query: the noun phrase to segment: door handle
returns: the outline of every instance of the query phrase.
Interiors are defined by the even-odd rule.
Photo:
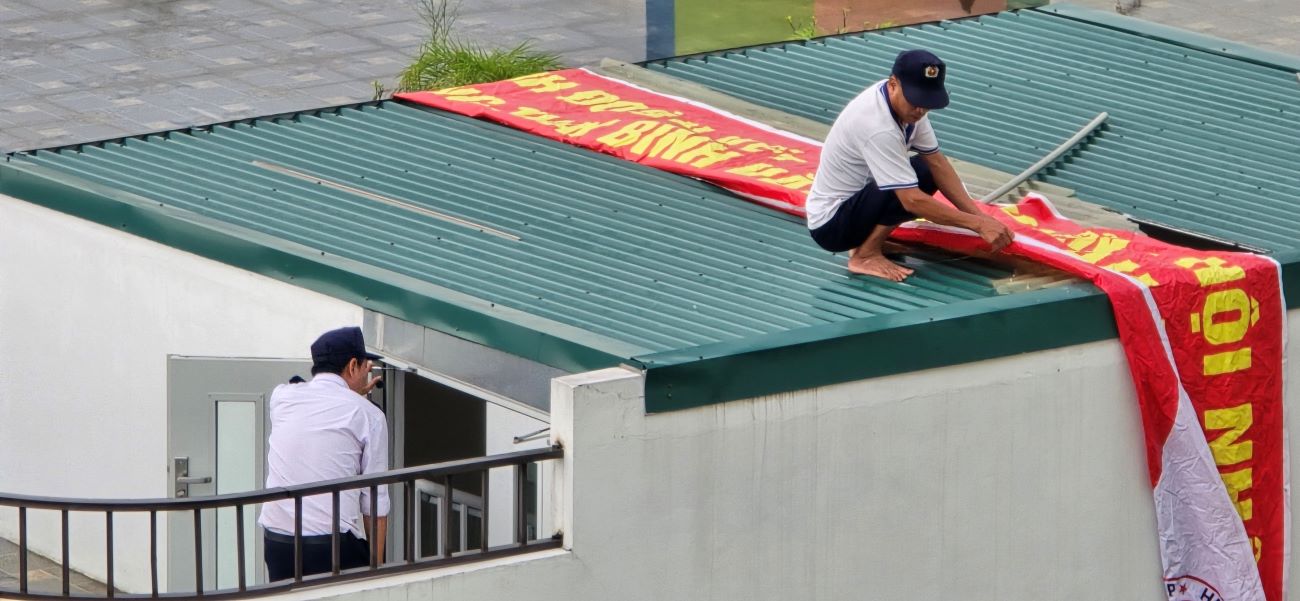
[[[189,497],[189,486],[196,484],[207,484],[212,482],[213,478],[209,476],[203,477],[193,477],[189,475],[189,457],[173,457],[174,489],[176,498],[182,498]]]

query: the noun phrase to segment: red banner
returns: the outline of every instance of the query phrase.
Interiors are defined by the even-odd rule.
[[[1271,259],[1247,253],[1197,251],[1166,244],[1134,232],[1082,227],[1057,214],[1043,197],[1028,197],[1017,206],[983,208],[1013,228],[1017,240],[1005,251],[1085,277],[1106,291],[1113,306],[1140,405],[1146,439],[1148,465],[1156,503],[1168,599],[1281,600],[1288,557],[1287,537],[1288,511],[1283,384],[1286,308],[1281,294],[1280,267]],[[915,221],[895,231],[896,238],[970,252],[986,247],[973,233]]]
[[[498,82],[433,91],[396,94],[396,98],[491,121],[675,173],[708,181],[755,201],[803,217],[804,200],[820,157],[819,143],[694,102],[649,91],[581,69],[572,69],[532,75]]]
[[[1288,510],[1285,436],[1283,429],[1283,364],[1286,333],[1279,265],[1268,258],[1242,253],[1196,251],[1165,244],[1139,234],[1080,226],[1056,214],[1044,198],[1029,198],[1014,207],[982,207],[1018,234],[1006,251],[1085,277],[1106,291],[1111,301],[1139,400],[1156,509],[1168,599],[1281,601],[1288,556]],[[783,211],[802,216],[804,200],[820,155],[820,144],[684,99],[663,95],[581,70],[567,70],[460,88],[398,95],[402,99],[489,120],[676,173],[706,180]],[[914,221],[896,230],[893,237],[972,253],[987,247],[972,232]]]

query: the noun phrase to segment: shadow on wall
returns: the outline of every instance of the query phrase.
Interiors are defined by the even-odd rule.
[[[718,0],[709,3],[692,0],[647,0],[647,60],[842,33],[848,33],[957,18],[1047,4],[1047,0]]]

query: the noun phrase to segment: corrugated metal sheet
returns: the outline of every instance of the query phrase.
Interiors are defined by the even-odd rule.
[[[847,277],[843,260],[816,249],[802,224],[740,200],[707,185],[479,121],[391,102],[293,116],[10,156],[12,167],[38,165],[179,209],[374,266],[622,342],[645,354],[993,296],[989,279],[1008,275],[1004,270],[967,259],[927,263],[904,285]]]
[[[1294,70],[1238,58],[1085,20],[1030,9],[970,19],[656,63],[649,66],[753,102],[828,123],[862,87],[887,75],[897,52],[911,48],[929,48],[949,63],[950,107],[931,115],[946,153],[1014,174],[1030,165],[1102,111],[1110,112],[1111,120],[1087,146],[1063,159],[1045,173],[1044,180],[1075,189],[1081,198],[1126,212],[1137,218],[1273,251],[1300,248],[1300,88]]]

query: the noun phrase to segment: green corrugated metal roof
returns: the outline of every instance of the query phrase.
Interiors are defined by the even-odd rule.
[[[1103,110],[1112,115],[1099,136],[1046,171],[1045,181],[1075,189],[1080,198],[1128,213],[1138,219],[1266,250],[1300,249],[1300,85],[1295,72],[1300,59],[1275,56],[1198,36],[1082,9],[1052,7],[791,44],[664,61],[650,66],[762,105],[829,123],[863,86],[884,77],[900,49],[928,47],[949,63],[950,108],[931,114],[945,151],[960,158],[1015,173],[1029,166]]]
[[[194,251],[338,295],[366,306],[565,368],[588,368],[645,355],[994,297],[989,280],[1007,272],[973,260],[931,263],[902,285],[847,276],[842,259],[816,249],[801,223],[735,198],[708,185],[480,121],[390,101],[10,156],[0,176],[0,191],[75,213],[95,213],[93,200],[76,208],[59,204],[70,189],[102,193],[102,203],[124,202],[149,219],[156,213],[230,236]],[[249,258],[256,251],[227,249],[255,238],[262,244],[282,245],[295,261],[334,261],[341,272],[371,274],[359,281]],[[486,322],[459,322],[419,303],[429,297],[490,316]],[[508,326],[545,334],[556,343],[544,349],[536,342],[502,343],[500,329]],[[153,236],[175,245],[196,244],[159,226]],[[445,220],[450,216],[505,234],[496,235]],[[577,360],[568,345],[595,351],[593,359]],[[117,216],[98,217],[99,221],[118,227]],[[146,226],[124,222],[119,226],[134,231]]]

